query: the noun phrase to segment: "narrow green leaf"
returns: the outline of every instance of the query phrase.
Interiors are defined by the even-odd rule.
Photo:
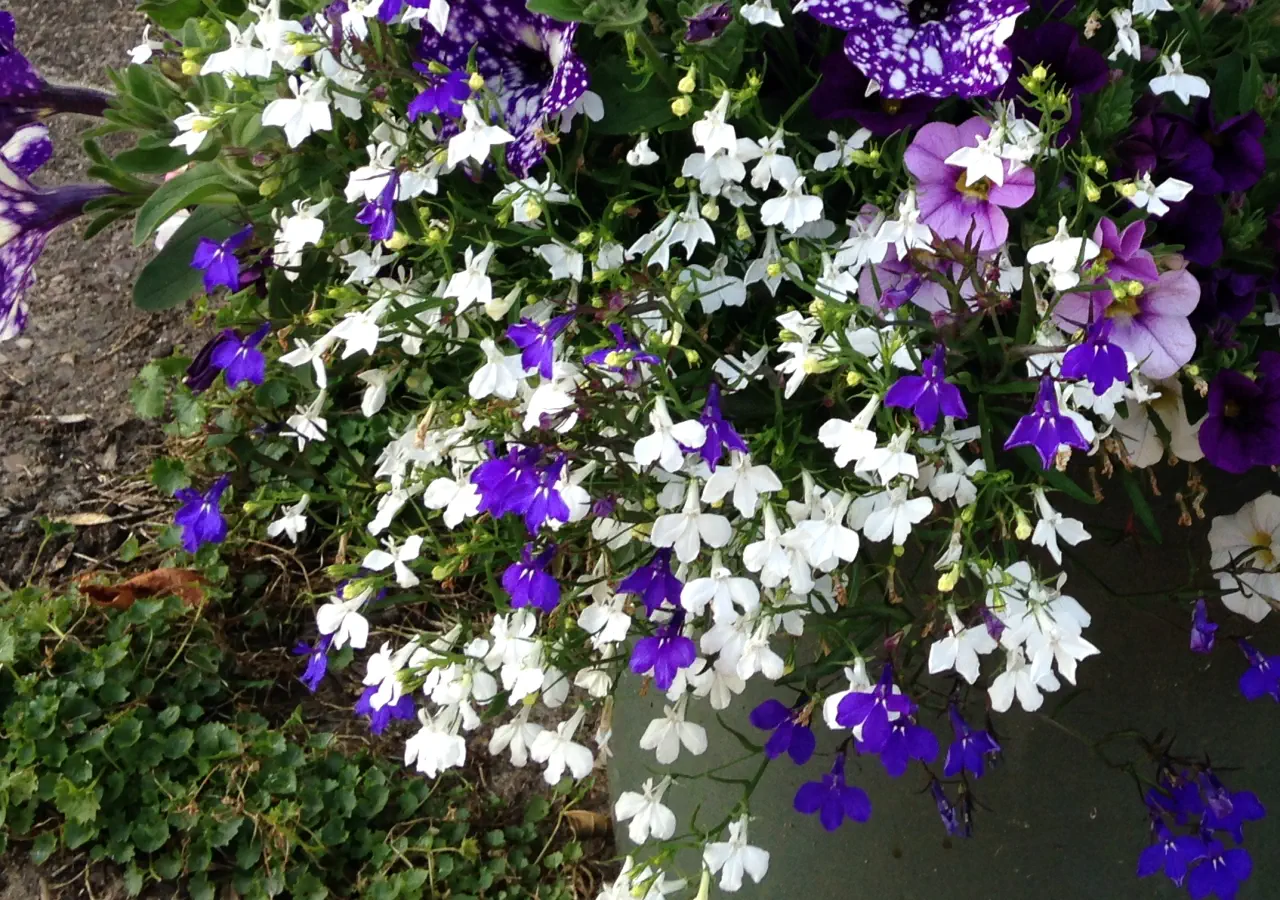
[[[216,198],[223,198],[230,202],[236,199],[229,192],[231,182],[226,172],[214,162],[200,163],[181,175],[158,186],[140,209],[136,223],[133,241],[135,246],[140,246],[151,238],[157,228],[178,210]]]
[[[1127,470],[1120,470],[1125,488],[1133,505],[1134,513],[1143,524],[1157,544],[1163,543],[1162,534],[1158,523],[1137,479]]]

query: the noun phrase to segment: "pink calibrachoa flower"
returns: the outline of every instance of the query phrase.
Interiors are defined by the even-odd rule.
[[[1034,172],[1027,166],[1011,172],[1009,162],[1004,160],[1004,184],[998,185],[984,177],[970,184],[964,167],[949,164],[945,161],[959,149],[977,146],[990,135],[990,125],[980,117],[974,117],[959,126],[936,122],[924,125],[904,154],[907,169],[916,177],[921,221],[942,238],[964,241],[968,238],[972,246],[979,251],[993,251],[1004,245],[1008,236],[1008,221],[1002,209],[1019,208],[1030,200],[1035,190]]]
[[[1081,283],[1085,285],[1106,285],[1110,282],[1136,281],[1143,285],[1157,284],[1160,277],[1152,254],[1141,246],[1145,236],[1146,222],[1140,220],[1132,223],[1120,231],[1112,220],[1103,217],[1095,228],[1092,239],[1100,249],[1098,256],[1085,265],[1081,273]],[[1110,290],[1091,290],[1064,294],[1053,307],[1053,317],[1069,333],[1088,327],[1101,318],[1114,299]]]

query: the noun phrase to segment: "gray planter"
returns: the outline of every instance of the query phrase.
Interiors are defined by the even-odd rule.
[[[751,842],[771,852],[770,875],[759,888],[749,882],[734,896],[746,898],[875,898],[879,900],[990,900],[994,898],[1155,898],[1181,895],[1162,875],[1139,882],[1135,876],[1138,855],[1147,844],[1147,818],[1136,784],[1128,775],[1104,762],[1077,734],[1094,738],[1133,728],[1152,738],[1162,730],[1177,737],[1175,753],[1212,759],[1231,788],[1253,790],[1274,814],[1245,828],[1255,872],[1240,894],[1241,899],[1280,896],[1280,709],[1267,700],[1249,703],[1239,694],[1237,679],[1247,664],[1228,637],[1254,633],[1265,651],[1280,652],[1280,634],[1270,620],[1254,627],[1211,604],[1212,615],[1223,623],[1218,646],[1208,658],[1188,652],[1188,619],[1163,594],[1207,582],[1208,518],[1191,528],[1178,528],[1172,485],[1154,508],[1164,530],[1164,544],[1130,538],[1107,544],[1098,535],[1125,527],[1128,504],[1072,510],[1095,534],[1067,564],[1070,591],[1094,617],[1086,636],[1103,652],[1079,664],[1079,688],[1048,695],[1042,711],[1030,715],[1017,708],[994,719],[1004,751],[1002,764],[975,783],[974,835],[969,839],[947,837],[918,765],[897,781],[886,776],[878,759],[851,757],[847,777],[870,794],[874,810],[868,824],[847,822],[834,834],[791,809],[795,790],[829,769],[839,737],[817,722],[818,752],[803,770],[784,757],[770,764],[752,800]],[[622,684],[613,718],[612,796],[664,771],[637,743],[649,720],[661,715],[663,698],[655,689],[640,697],[638,678]],[[701,827],[720,821],[741,796],[741,788],[702,778],[675,784],[665,796],[685,832],[695,811]],[[715,721],[705,703],[695,707],[710,736],[710,750],[700,758],[682,752],[673,773],[699,774],[744,757],[743,747]],[[1209,516],[1231,512],[1263,490],[1280,487],[1274,474],[1225,482],[1204,505]],[[747,720],[748,711],[772,693],[759,677],[725,715],[726,724],[762,742]],[[1137,742],[1117,739],[1099,749],[1112,762],[1133,761],[1148,779],[1155,772]],[[720,778],[751,778],[760,764],[759,756],[718,771]],[[920,720],[934,729],[944,752],[952,733],[944,717]],[[680,857],[681,873],[696,879],[700,861],[692,850]],[[625,826],[617,829],[620,854],[631,851]]]

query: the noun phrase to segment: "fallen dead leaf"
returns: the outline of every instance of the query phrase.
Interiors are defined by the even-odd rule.
[[[83,527],[107,524],[114,521],[114,517],[101,513],[91,512],[76,513],[54,519],[54,523]]]
[[[608,816],[592,811],[580,809],[572,809],[564,812],[564,816],[577,836],[582,837],[595,837],[607,835],[611,828],[611,820]]]
[[[78,583],[80,590],[94,602],[102,606],[119,609],[128,609],[138,598],[177,596],[188,606],[197,606],[204,602],[205,596],[203,588],[204,579],[196,570],[173,568],[160,568],[134,577],[114,585],[106,585],[89,583],[96,573],[88,573],[80,578]]]

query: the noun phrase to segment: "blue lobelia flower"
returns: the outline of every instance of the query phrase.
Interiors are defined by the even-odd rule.
[[[508,327],[506,335],[521,351],[521,364],[526,369],[536,369],[543,378],[549,379],[553,377],[555,354],[555,338],[565,330],[575,317],[571,314],[565,314],[551,319],[542,325],[524,317],[516,324]]]
[[[917,724],[913,717],[903,716],[889,724],[889,735],[878,752],[887,773],[894,778],[900,777],[906,772],[911,760],[915,759],[927,764],[935,759],[939,751],[938,740],[931,730]],[[865,750],[865,742],[858,742],[859,751]]]
[[[554,544],[535,556],[535,544],[529,543],[522,548],[521,560],[508,566],[501,579],[502,586],[510,596],[512,608],[532,606],[544,612],[551,612],[559,603],[561,591],[558,581],[545,570],[557,550]]]
[[[640,364],[658,365],[662,361],[654,354],[641,350],[639,342],[628,338],[621,325],[612,324],[607,327],[614,338],[614,346],[600,348],[583,355],[583,361],[588,365],[602,367],[622,375],[625,384],[633,387],[640,381]]]
[[[1160,817],[1152,819],[1152,835],[1155,841],[1143,851],[1139,858],[1137,877],[1144,878],[1162,871],[1177,886],[1181,886],[1191,864],[1205,856],[1205,841],[1194,835],[1174,836]]]
[[[1188,890],[1192,900],[1202,900],[1211,896],[1224,900],[1234,900],[1240,885],[1251,876],[1252,862],[1249,852],[1242,848],[1225,849],[1221,842],[1214,840],[1207,843],[1204,859],[1192,869],[1187,881]]]
[[[457,71],[444,74],[433,73],[428,66],[416,62],[413,67],[425,78],[427,85],[407,106],[407,117],[412,123],[421,115],[436,113],[443,119],[458,119],[462,114],[462,105],[470,96],[469,77],[465,71]]]
[[[400,173],[394,170],[386,180],[386,184],[375,199],[367,201],[355,218],[358,223],[369,226],[369,240],[376,242],[391,240],[395,232],[397,222],[394,208],[400,181]]]
[[[871,814],[871,803],[864,790],[845,783],[845,754],[838,753],[830,771],[819,781],[807,782],[798,789],[793,804],[797,812],[807,815],[817,812],[822,825],[828,832],[837,830],[846,818],[859,822],[867,822]]]
[[[453,0],[446,33],[440,34],[433,28],[424,28],[419,53],[424,60],[437,62],[454,71],[464,71],[473,49],[476,70],[483,76],[503,107],[503,125],[516,139],[507,148],[507,164],[516,175],[523,178],[544,157],[548,145],[547,134],[555,132],[559,115],[574,106],[588,89],[588,71],[572,47],[578,23],[565,23],[528,10],[522,0]]]
[[[524,448],[512,447],[505,456],[495,456],[477,466],[469,478],[476,486],[481,499],[477,510],[482,513],[487,512],[497,519],[510,512],[522,515],[527,508],[538,485],[537,464],[542,455],[541,447]],[[496,452],[490,447],[490,453]]]
[[[1064,445],[1087,451],[1089,446],[1075,422],[1060,411],[1053,380],[1048,374],[1042,377],[1035,403],[1031,411],[1019,420],[1003,448],[1010,449],[1021,446],[1032,446],[1039,456],[1045,469],[1052,468],[1059,447]]]
[[[522,514],[529,534],[535,534],[549,520],[567,523],[571,511],[556,486],[560,480],[567,458],[561,453],[551,464],[538,472],[536,485]]]
[[[308,657],[305,671],[299,679],[310,692],[314,693],[327,673],[328,661],[328,652],[337,632],[332,633],[318,636],[314,645],[309,645],[304,642],[299,642],[292,650],[293,655],[304,655]]]
[[[1128,365],[1124,350],[1109,340],[1114,324],[1114,319],[1104,317],[1097,320],[1090,327],[1083,342],[1070,348],[1064,356],[1061,367],[1061,377],[1068,379],[1089,379],[1095,395],[1101,396],[1116,382],[1125,383],[1128,379]]]
[[[1196,603],[1193,612],[1193,618],[1191,630],[1190,649],[1194,652],[1206,654],[1211,652],[1215,643],[1215,633],[1220,626],[1208,619],[1206,601],[1201,597]]]
[[[416,710],[412,695],[403,694],[396,703],[387,703],[377,709],[372,708],[371,699],[379,689],[379,685],[370,685],[364,689],[354,708],[355,715],[368,715],[370,722],[370,732],[376,735],[381,735],[393,720],[412,720],[415,716]]]
[[[210,356],[210,363],[223,371],[227,386],[233,389],[246,382],[259,386],[265,382],[266,359],[258,347],[270,330],[270,323],[264,323],[246,337],[241,337],[236,331],[228,330],[230,337],[217,344]]]
[[[709,386],[706,400],[699,419],[706,431],[706,439],[698,451],[713,473],[727,450],[733,450],[745,454],[749,454],[749,448],[730,422],[724,418],[720,406],[720,386],[714,382]]]
[[[1251,665],[1240,677],[1239,684],[1242,694],[1250,701],[1258,699],[1263,696],[1270,696],[1275,702],[1280,702],[1280,656],[1268,656],[1260,652],[1245,640],[1241,639],[1238,643]]]
[[[935,801],[937,811],[948,835],[962,835],[966,837],[971,836],[967,818],[962,816],[961,812],[948,798],[940,782],[935,777],[930,784],[930,791]]]
[[[775,698],[769,698],[751,710],[749,720],[754,727],[772,732],[764,748],[766,757],[774,759],[786,752],[797,765],[805,765],[813,755],[816,745],[816,739],[811,729],[799,720],[801,710],[789,708]]]
[[[655,635],[640,638],[634,645],[629,665],[632,672],[640,676],[652,671],[656,686],[664,692],[670,689],[679,671],[692,665],[696,658],[696,646],[692,640],[680,633],[685,617],[684,610],[677,610],[668,622],[659,627]]]
[[[975,778],[981,778],[985,773],[986,758],[1000,753],[1001,747],[986,730],[975,730],[966,723],[955,706],[951,705],[948,710],[956,739],[950,744],[944,764],[943,775],[949,778],[954,777],[967,770],[973,774]]]
[[[230,481],[229,475],[222,475],[203,494],[191,488],[178,489],[174,496],[184,504],[175,515],[175,523],[182,527],[182,543],[186,552],[195,553],[204,543],[221,543],[227,535],[227,524],[220,508],[221,498]]]
[[[1199,783],[1205,807],[1200,826],[1203,832],[1221,831],[1230,834],[1236,843],[1244,843],[1243,823],[1247,821],[1258,821],[1266,817],[1266,810],[1254,793],[1249,791],[1230,791],[1209,769],[1200,774]]]
[[[206,293],[212,295],[220,285],[233,292],[240,290],[240,262],[236,254],[238,249],[250,238],[253,232],[253,225],[248,225],[221,242],[207,237],[201,237],[197,244],[190,266],[203,271],[203,280]]]
[[[1191,819],[1202,815],[1205,811],[1205,805],[1196,777],[1189,771],[1176,772],[1165,767],[1160,773],[1157,780],[1159,786],[1148,789],[1145,800],[1150,810],[1155,814],[1167,813],[1172,816],[1177,824],[1184,825]]]
[[[207,342],[196,355],[188,367],[184,379],[184,384],[194,393],[198,394],[208,389],[222,370],[222,366],[214,363],[214,356],[224,344],[239,344],[241,338],[234,329],[227,328],[221,331]]]
[[[939,343],[935,348],[930,358],[922,361],[921,367],[922,375],[903,375],[889,388],[884,397],[885,407],[912,408],[921,430],[930,431],[936,426],[940,415],[960,420],[967,417],[967,411],[958,387],[945,381],[945,347]]]
[[[885,98],[898,99],[922,95],[930,97],[981,97],[999,90],[1010,76],[1013,54],[1006,45],[1019,15],[1029,8],[1028,0],[938,0],[934,2],[885,3],[874,0],[815,0],[804,5],[805,11],[823,23],[845,31],[844,52],[849,60],[880,88]]]
[[[666,602],[679,609],[683,584],[671,570],[672,549],[658,549],[649,563],[634,570],[620,582],[617,588],[617,594],[639,594],[645,606],[647,615],[651,616]]]
[[[843,728],[861,728],[860,750],[869,753],[880,753],[890,736],[890,714],[901,716],[911,715],[915,710],[915,704],[905,695],[894,692],[892,664],[886,663],[877,684],[868,692],[852,692],[841,699],[837,708],[836,720]]]

